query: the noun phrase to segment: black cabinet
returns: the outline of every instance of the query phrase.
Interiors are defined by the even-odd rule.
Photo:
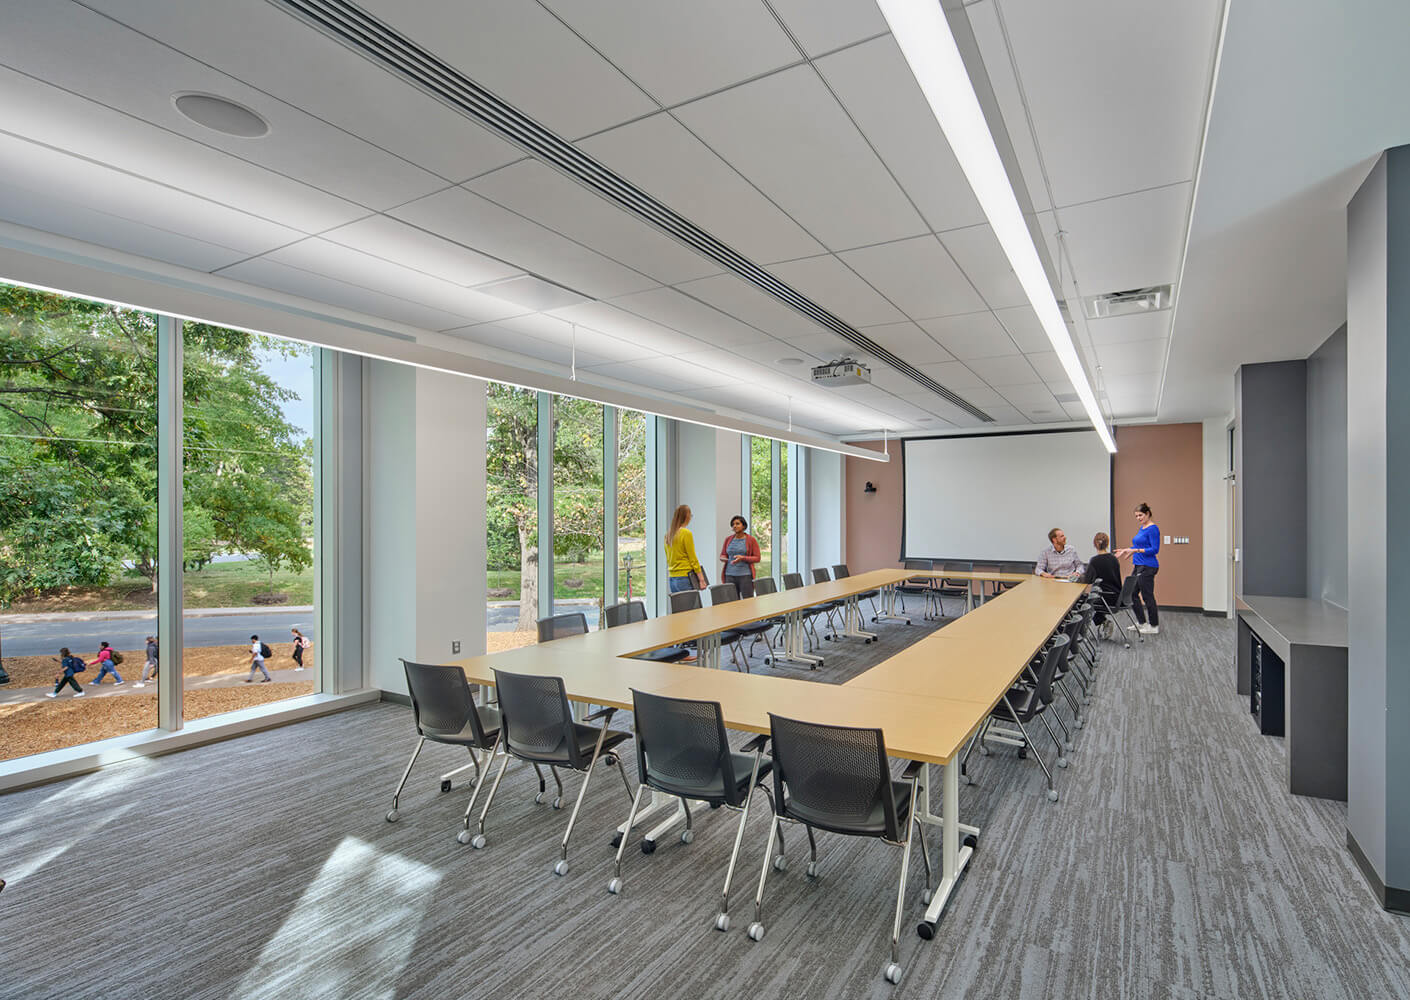
[[[1285,704],[1286,676],[1285,665],[1280,657],[1254,632],[1252,639],[1250,683],[1250,710],[1263,735],[1285,736]]]

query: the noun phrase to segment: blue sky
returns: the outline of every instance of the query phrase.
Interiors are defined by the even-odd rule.
[[[285,401],[282,405],[285,417],[290,423],[301,430],[303,436],[311,435],[314,424],[314,386],[312,349],[307,349],[307,353],[287,359],[274,350],[259,350],[258,355],[260,368],[280,385],[297,393],[299,398]]]

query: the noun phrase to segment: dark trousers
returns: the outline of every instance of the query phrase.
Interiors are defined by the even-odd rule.
[[[59,680],[54,689],[54,693],[57,694],[66,686],[70,686],[77,692],[81,693],[82,689],[77,682],[74,676],[66,674]]]
[[[293,650],[293,658],[299,668],[303,667],[303,647],[296,644]]]
[[[1146,566],[1135,566],[1132,574],[1138,578],[1132,598],[1133,609],[1138,622],[1145,623],[1148,619],[1151,626],[1158,626],[1158,609],[1154,594],[1154,578],[1158,572],[1158,568]]]
[[[735,584],[740,598],[752,598],[755,594],[755,582],[752,576],[746,575],[741,576],[733,575],[728,575],[723,578],[727,582]]]

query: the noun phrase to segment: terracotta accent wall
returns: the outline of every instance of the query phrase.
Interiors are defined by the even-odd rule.
[[[902,529],[903,481],[899,442],[891,441],[891,462],[881,463],[851,457],[845,458],[845,549],[848,568],[853,574],[873,569],[898,567]],[[883,449],[882,441],[850,443],[879,451]],[[876,493],[864,493],[867,480],[876,487]]]
[[[1136,528],[1132,513],[1139,502],[1148,502],[1161,533],[1160,570],[1156,580],[1156,596],[1158,604],[1200,608],[1203,602],[1203,493],[1202,426],[1197,423],[1118,427],[1115,434],[1118,450],[1113,461],[1113,549],[1128,546]],[[1189,544],[1166,544],[1166,536],[1190,538]],[[1078,540],[1079,552],[1091,552],[1090,538]]]

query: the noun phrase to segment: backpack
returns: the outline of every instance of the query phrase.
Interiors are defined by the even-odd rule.
[[[112,665],[120,665],[124,659],[122,654],[116,650],[110,648],[111,659]]]
[[[260,653],[262,658],[273,658],[273,652],[271,648],[268,644],[261,642],[260,647]]]

